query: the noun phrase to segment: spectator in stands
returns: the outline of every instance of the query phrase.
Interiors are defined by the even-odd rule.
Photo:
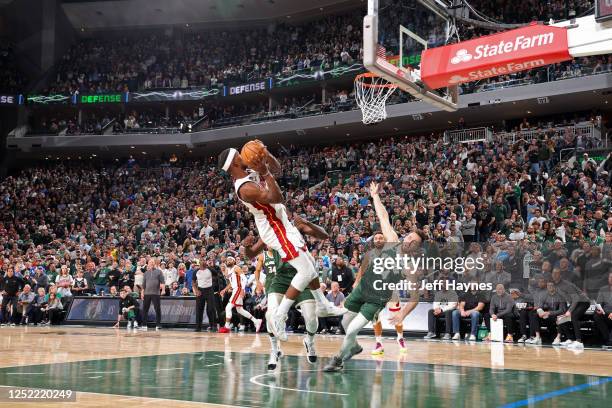
[[[467,318],[470,320],[470,334],[468,338],[469,341],[476,341],[478,329],[480,325],[482,314],[486,301],[484,294],[477,290],[478,281],[470,281],[471,289],[459,296],[459,302],[456,309],[452,311],[453,340],[461,340],[461,320]]]
[[[37,289],[37,294],[34,300],[31,304],[31,316],[30,320],[34,325],[38,325],[39,323],[43,322],[44,316],[44,310],[47,304],[45,289],[41,287]]]
[[[352,271],[346,266],[344,258],[341,256],[339,256],[335,259],[329,278],[332,282],[332,292],[333,290],[333,282],[337,282],[343,294],[348,295],[352,289],[354,281],[354,275]]]
[[[594,316],[594,320],[599,331],[604,341],[604,344],[608,347],[612,347],[612,271],[608,275],[608,280],[607,285],[603,286],[599,291],[596,300],[597,305],[596,312]]]
[[[514,323],[514,317],[513,313],[514,307],[514,301],[510,295],[505,290],[504,284],[496,284],[495,292],[492,296],[490,301],[489,312],[490,317],[494,321],[501,319],[503,320],[506,332],[506,336],[504,342],[513,343]]]
[[[0,288],[3,296],[1,305],[2,319],[2,326],[6,325],[9,321],[9,314],[11,315],[11,326],[14,326],[16,322],[17,313],[18,296],[23,287],[23,278],[15,276],[14,270],[13,266],[9,266],[4,277],[3,277],[1,282],[2,284]],[[9,313],[9,306],[11,309]]]
[[[55,291],[50,293],[49,293],[46,306],[44,306],[43,310],[46,314],[48,316],[48,320],[51,325],[55,325],[60,324],[64,308],[60,298],[59,298],[57,293]]]
[[[435,292],[433,306],[428,313],[428,332],[424,338],[427,339],[432,339],[438,337],[438,332],[437,328],[439,320],[443,320],[445,327],[445,334],[441,340],[451,340],[451,333],[453,329],[452,316],[454,310],[456,309],[458,301],[458,297],[455,291],[449,291],[444,283],[442,289]]]
[[[31,290],[30,285],[26,284],[23,288],[23,290],[18,298],[18,305],[21,310],[21,318],[20,325],[27,325],[28,321],[31,320],[32,309],[31,306],[35,298],[35,294]]]
[[[336,316],[332,316],[330,317],[319,317],[319,331],[322,333],[334,333],[339,334],[341,330],[340,318]],[[345,296],[340,289],[340,284],[334,280],[331,284],[331,290],[327,293],[326,297],[328,301],[338,307],[342,307],[344,303]],[[321,285],[325,285],[322,282]]]

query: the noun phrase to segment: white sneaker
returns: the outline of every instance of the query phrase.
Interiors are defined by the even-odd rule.
[[[315,364],[317,361],[317,356],[315,348],[314,341],[312,341],[307,337],[303,339],[303,343],[306,350],[307,355],[307,359],[310,364]]]
[[[532,344],[537,345],[542,345],[542,341],[541,337],[535,337]]]
[[[262,319],[255,319],[253,323],[254,323],[255,329],[255,333],[258,333],[260,331],[263,321]]]
[[[471,342],[475,342],[477,341],[477,337],[476,336],[472,334],[472,335],[469,336],[469,340],[467,341]]]
[[[573,343],[573,341],[568,339],[568,340],[561,342],[560,345],[564,347],[567,347]]]
[[[281,341],[287,341],[286,325],[287,315],[280,315],[276,312],[270,319],[270,324],[273,334]]]
[[[141,329],[142,331],[146,331],[148,330],[148,326],[146,325],[144,326],[142,326]]]
[[[552,343],[553,346],[560,346],[561,344],[560,336],[556,336]]]
[[[574,341],[566,347],[569,349],[576,350],[583,350],[584,348],[584,346],[582,342],[576,341]]]
[[[526,339],[528,338],[524,335],[517,340],[517,343],[523,343],[532,344],[531,341],[533,339]]]
[[[268,370],[275,370],[282,355],[282,351],[279,350],[277,353],[271,353],[270,356],[268,363]]]
[[[435,333],[429,332],[424,336],[424,339],[433,339],[437,337]]]
[[[452,340],[456,341],[457,340],[461,340],[461,336],[460,333],[455,333],[452,338]]]
[[[317,302],[316,309],[316,313],[318,317],[322,317],[339,316],[345,314],[348,310],[343,307],[338,307],[329,302],[325,304],[318,304]]]
[[[126,330],[128,331],[131,330],[132,326],[131,328],[131,322],[128,321],[126,326]]]
[[[240,326],[239,324],[239,328],[238,331],[243,332],[245,331],[245,325],[241,324]]]

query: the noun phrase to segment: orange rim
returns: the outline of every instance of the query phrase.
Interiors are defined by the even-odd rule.
[[[378,84],[368,83],[364,81],[365,77],[370,79],[375,78],[380,78],[386,80],[380,76],[375,74],[371,72],[367,72],[357,75],[354,80],[362,85],[361,86],[368,88],[396,88],[397,86],[396,84],[389,82],[385,84]]]

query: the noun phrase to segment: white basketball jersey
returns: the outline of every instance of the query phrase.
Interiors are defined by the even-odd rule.
[[[259,235],[264,243],[269,247],[276,250],[281,254],[284,262],[295,258],[299,255],[298,250],[305,247],[305,242],[300,232],[289,220],[287,214],[286,207],[280,203],[276,204],[248,203],[242,200],[239,193],[240,186],[248,182],[253,182],[265,187],[265,182],[260,181],[259,175],[255,172],[251,170],[246,170],[249,172],[247,176],[235,181],[235,190],[237,195],[240,200],[248,209],[253,214]]]

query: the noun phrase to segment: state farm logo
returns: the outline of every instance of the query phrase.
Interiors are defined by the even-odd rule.
[[[467,62],[471,60],[472,60],[473,56],[465,49],[459,49],[456,54],[452,59],[451,57],[451,64],[457,64],[461,62]]]
[[[554,32],[547,32],[528,36],[522,35],[510,40],[502,40],[494,44],[482,44],[475,47],[473,54],[464,48],[457,50],[456,55],[449,60],[453,65],[495,56],[549,45],[553,43],[554,39]]]

